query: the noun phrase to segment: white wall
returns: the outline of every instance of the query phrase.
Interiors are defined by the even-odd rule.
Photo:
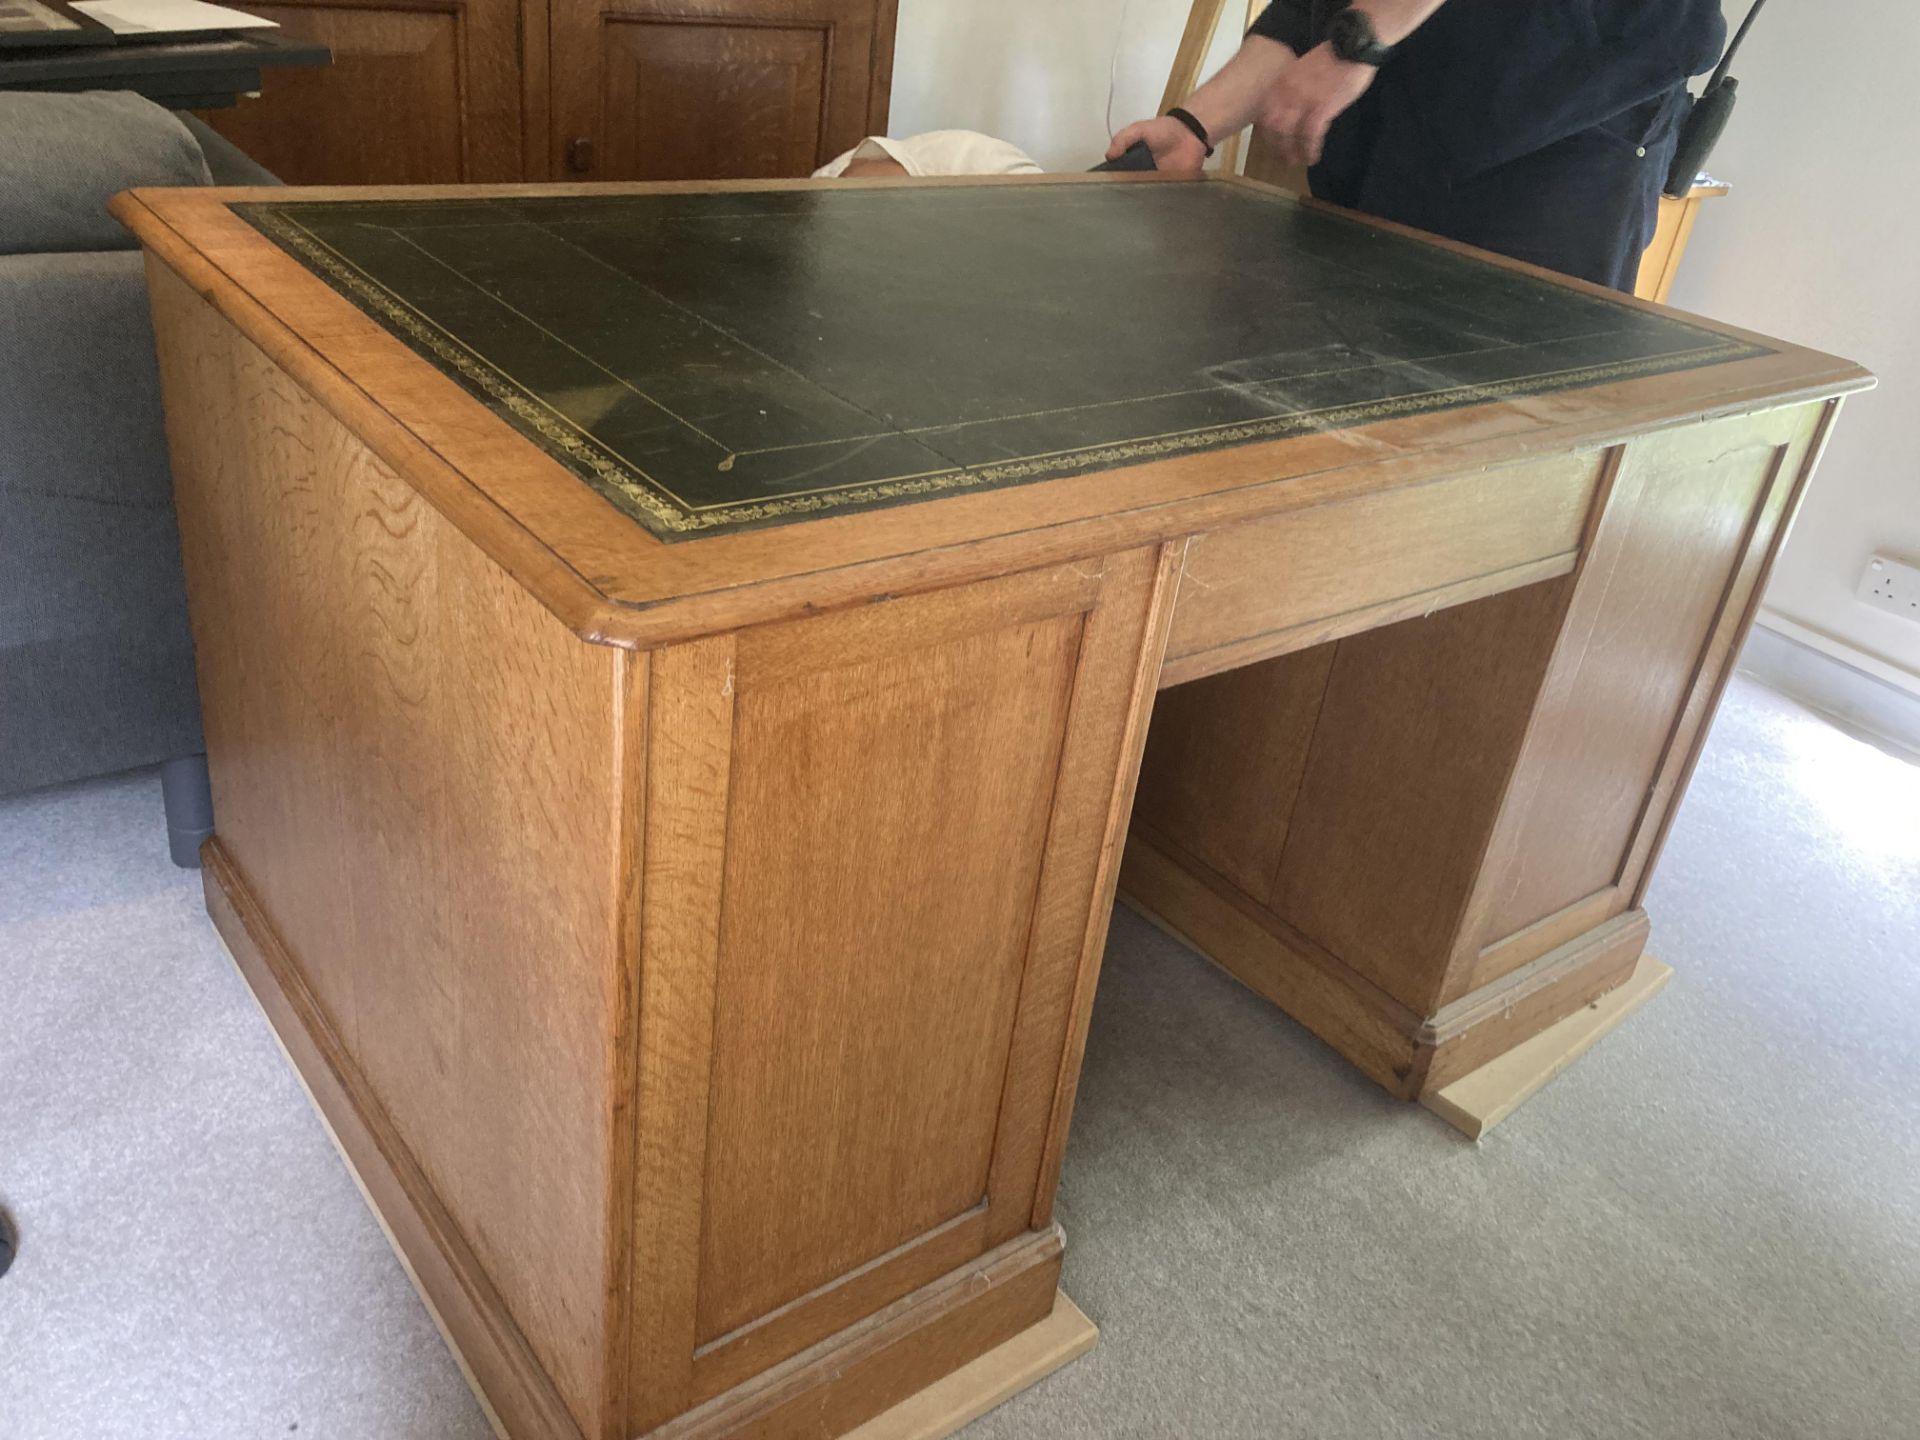
[[[999,136],[1024,148],[1047,169],[1085,169],[1102,160],[1109,140],[1106,117],[1110,67],[1119,48],[1113,109],[1114,128],[1157,112],[1191,0],[900,0],[890,129],[897,136],[944,128],[972,129]],[[1236,39],[1232,17],[1222,27],[1208,71],[1230,55]],[[1245,8],[1234,0],[1228,11],[1243,16]]]
[[[1704,207],[1671,297],[1678,306],[1854,359],[1878,374],[1881,388],[1848,401],[1831,446],[1766,596],[1767,619],[1784,619],[1788,633],[1864,654],[1870,670],[1920,693],[1920,627],[1859,604],[1852,594],[1861,569],[1877,548],[1920,562],[1920,112],[1912,61],[1920,49],[1920,7],[1911,0],[1862,0],[1812,5],[1785,0],[1764,10],[1733,69],[1742,84],[1739,106],[1709,168],[1733,184],[1732,195]],[[1743,14],[1745,0],[1727,0],[1731,19]]]
[[[1672,297],[1676,305],[1860,361],[1880,375],[1881,389],[1851,401],[1767,596],[1767,618],[1920,693],[1920,629],[1862,605],[1852,597],[1859,571],[1875,548],[1920,561],[1920,145],[1913,60],[1920,51],[1920,5],[1911,0],[1849,0],[1844,6],[1780,1],[1763,14],[1736,67],[1743,99],[1711,166],[1735,188],[1704,210]],[[901,0],[892,129],[897,134],[955,126],[994,133],[1023,146],[1048,168],[1085,168],[1104,152],[1109,66],[1119,48],[1112,122],[1119,126],[1156,108],[1189,6],[1182,0]],[[1216,41],[1209,70],[1231,53],[1232,18]],[[1726,0],[1732,20],[1743,14],[1746,0]]]

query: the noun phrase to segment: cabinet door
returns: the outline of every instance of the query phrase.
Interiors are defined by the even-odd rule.
[[[261,96],[203,116],[214,128],[290,184],[440,183],[517,180],[521,178],[521,107],[520,0],[291,0],[250,6],[251,11],[281,24],[288,35],[329,45],[335,58],[329,67],[268,71]]]
[[[552,11],[552,126],[555,179],[662,180],[801,176],[870,133],[884,130],[891,77],[895,0],[554,0]]]

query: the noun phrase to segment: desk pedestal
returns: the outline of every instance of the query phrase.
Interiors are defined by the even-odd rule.
[[[1824,427],[1825,408],[1810,405],[1645,437],[1609,452],[1573,572],[1393,624],[1298,648],[1163,690],[1153,717],[1121,887],[1142,908],[1299,1020],[1396,1095],[1411,1098],[1449,1084],[1627,979],[1649,933],[1642,902],[1650,872]],[[1170,674],[1191,673],[1177,618]],[[1339,626],[1335,619],[1291,632],[1304,642]]]
[[[572,634],[325,409],[167,270],[152,275],[219,832],[205,847],[209,909],[503,1430],[520,1440],[842,1435],[1050,1315],[1063,1251],[1053,1202],[1132,788],[1161,660],[1180,547],[1167,542],[639,652]]]

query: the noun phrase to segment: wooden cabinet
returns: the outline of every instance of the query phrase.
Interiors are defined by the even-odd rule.
[[[335,62],[329,67],[275,72],[260,96],[202,117],[249,155],[292,184],[468,183],[522,179],[522,40],[520,0],[300,0],[296,3],[253,5],[255,12],[279,22],[290,34],[330,46]]]
[[[801,176],[886,125],[893,38],[893,0],[578,0],[555,0],[552,23],[552,176],[609,180],[669,180]]]
[[[253,7],[294,34],[332,47],[332,67],[274,75],[261,96],[203,117],[269,169],[296,184],[448,183],[556,179],[683,179],[799,176],[887,125],[896,0],[511,0],[292,0]]]

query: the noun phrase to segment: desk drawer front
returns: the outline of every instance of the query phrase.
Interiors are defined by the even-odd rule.
[[[1599,451],[1466,474],[1308,509],[1290,511],[1195,537],[1190,541],[1168,649],[1169,681],[1183,680],[1313,644],[1402,615],[1411,615],[1537,581],[1571,569],[1606,454]]]

